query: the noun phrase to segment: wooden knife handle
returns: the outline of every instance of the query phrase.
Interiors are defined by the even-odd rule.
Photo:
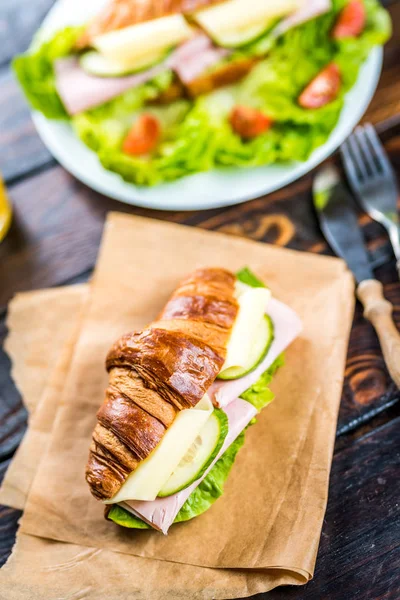
[[[391,376],[396,385],[400,388],[400,334],[396,327],[392,317],[393,305],[383,297],[383,287],[381,283],[373,278],[360,283],[357,289],[357,297],[362,302],[364,309],[364,315],[373,325],[378,336],[386,365]]]

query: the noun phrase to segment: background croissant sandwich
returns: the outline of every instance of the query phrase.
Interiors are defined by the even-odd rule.
[[[93,495],[107,504],[106,514],[108,518],[128,527],[153,527],[166,533],[172,523],[196,516],[208,508],[222,492],[221,485],[215,495],[206,494],[202,500],[202,489],[218,472],[225,480],[243,437],[243,432],[260,409],[272,400],[268,386],[272,375],[281,362],[281,353],[300,331],[299,320],[288,307],[273,299],[269,290],[246,269],[236,275],[222,268],[204,268],[196,271],[179,285],[156,320],[143,330],[125,335],[112,346],[106,360],[109,382],[104,401],[97,414],[98,422],[94,430],[85,476]],[[195,509],[187,511],[193,502],[196,497]]]

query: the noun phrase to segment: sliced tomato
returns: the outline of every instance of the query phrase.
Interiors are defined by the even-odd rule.
[[[259,110],[250,107],[237,105],[239,106],[234,107],[229,118],[230,123],[234,131],[244,139],[250,139],[255,137],[268,130],[272,124],[272,119]]]
[[[134,124],[124,140],[122,149],[124,153],[132,155],[140,155],[147,154],[155,148],[159,141],[161,134],[161,127],[158,119],[150,114],[142,114]]]
[[[349,37],[355,37],[361,34],[364,29],[366,21],[366,12],[364,4],[362,0],[351,0],[342,10],[339,15],[335,25],[333,29],[332,36],[335,39],[341,39]]]
[[[307,86],[301,94],[298,100],[299,104],[304,108],[311,109],[315,109],[320,108],[333,101],[337,96],[340,90],[341,84],[341,77],[339,68],[335,63],[331,63],[321,71]]]

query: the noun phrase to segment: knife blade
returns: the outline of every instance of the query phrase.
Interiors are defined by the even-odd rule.
[[[337,255],[343,258],[354,275],[358,283],[366,279],[373,279],[373,273],[368,253],[358,223],[356,212],[352,205],[354,201],[341,180],[338,169],[332,165],[327,165],[320,170],[314,180],[313,189],[313,199],[321,229],[328,243]]]
[[[326,238],[334,252],[343,258],[343,254],[336,245],[335,238],[335,231],[330,234],[328,221],[336,222],[340,228],[339,235],[340,237],[343,225],[340,221],[340,211],[338,207],[344,204],[343,210],[352,205],[352,198],[348,190],[340,180],[338,170],[334,167],[328,169],[328,167],[317,176],[314,183],[314,201],[321,228]],[[372,250],[367,250],[370,265],[373,270],[391,261],[393,257],[393,252],[390,242],[386,242],[385,244]],[[324,211],[319,209],[320,204],[325,205],[327,195],[332,183],[340,188],[334,194],[338,193],[337,205],[333,198],[330,206],[326,207],[327,217],[325,220]],[[354,224],[354,215],[349,217]],[[361,239],[361,233],[357,236]],[[332,212],[332,219],[329,218]]]
[[[353,273],[357,283],[356,293],[364,308],[364,315],[373,325],[379,338],[384,358],[389,372],[396,385],[400,388],[400,335],[392,318],[393,305],[384,298],[382,284],[374,278],[372,267],[362,234],[359,227],[356,213],[351,196],[342,182],[337,168],[331,164],[321,168],[313,182],[313,201],[322,231],[327,241],[337,255],[344,259]]]

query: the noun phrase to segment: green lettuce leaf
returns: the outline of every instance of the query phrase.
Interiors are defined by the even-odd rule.
[[[274,400],[274,395],[269,386],[275,373],[280,367],[284,365],[284,356],[282,353],[274,362],[269,369],[264,372],[255,384],[254,384],[243,393],[240,397],[250,403],[259,411],[265,407]]]
[[[236,272],[236,278],[243,283],[252,287],[257,288],[261,287],[265,288],[267,287],[247,266]]]
[[[167,70],[141,86],[128,90],[118,97],[100,106],[84,112],[72,117],[72,124],[78,136],[93,150],[97,152],[108,150],[112,152],[119,152],[123,141],[130,128],[145,104],[155,99],[162,92],[170,86],[173,75],[171,71]],[[164,138],[168,135],[173,135],[173,128],[177,122],[181,121],[188,110],[190,104],[185,99],[166,106],[152,106],[147,108],[146,112],[152,114],[158,118],[163,126]]]
[[[49,40],[40,42],[40,38],[34,40],[30,50],[25,54],[15,57],[13,61],[13,68],[19,82],[23,89],[28,100],[33,108],[43,113],[49,119],[64,119],[69,118],[56,89],[53,65],[55,60],[71,54],[75,43],[82,31],[82,27],[67,27]]]

